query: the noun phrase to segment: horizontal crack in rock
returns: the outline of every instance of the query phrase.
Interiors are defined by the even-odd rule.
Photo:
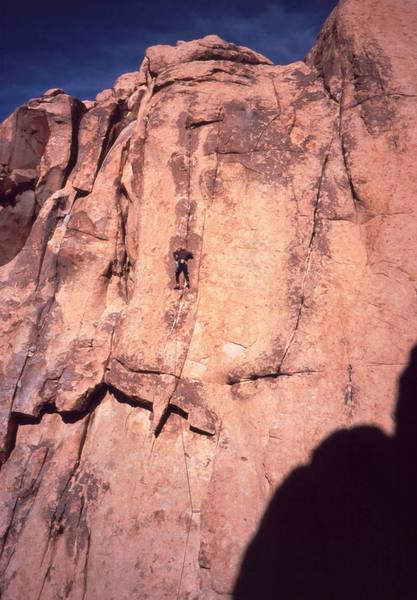
[[[120,358],[115,358],[116,361],[129,371],[140,374],[161,375],[167,375],[172,377],[178,379],[178,376],[173,373],[163,371],[155,369],[149,369],[134,367],[128,364]]]
[[[322,372],[321,370],[305,369],[304,370],[289,372],[274,371],[266,373],[254,373],[246,377],[239,378],[231,376],[228,378],[227,385],[231,386],[240,384],[245,383],[250,383],[256,381],[260,379],[276,379],[280,377],[291,377],[297,375],[302,375],[307,374],[318,373]]]
[[[59,411],[54,402],[42,407],[37,415],[31,415],[15,411],[11,412],[8,429],[7,445],[2,456],[0,467],[6,462],[15,448],[19,425],[39,424],[45,414],[59,414],[64,423],[74,423],[92,414],[102,401],[108,391],[120,403],[128,404],[133,407],[147,410],[153,413],[153,402],[134,395],[128,395],[113,385],[101,382],[86,396],[86,407],[82,410],[73,410]],[[190,430],[196,433],[210,437],[214,435],[212,431],[208,431],[200,427],[193,424],[189,419],[190,413],[174,403],[170,402],[164,415],[155,432],[156,437],[160,434],[166,422],[171,414],[177,414],[189,422]],[[150,374],[164,374],[151,371]],[[138,372],[149,373],[149,371],[140,371]]]

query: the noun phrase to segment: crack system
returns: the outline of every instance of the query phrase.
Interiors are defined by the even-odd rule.
[[[18,429],[21,425],[39,424],[45,414],[58,414],[65,423],[74,423],[85,418],[90,419],[108,392],[120,403],[128,404],[133,407],[153,412],[153,402],[135,395],[127,394],[120,389],[111,384],[105,383],[104,380],[97,384],[86,396],[84,402],[86,406],[81,410],[71,410],[61,411],[57,409],[55,403],[51,403],[42,407],[37,415],[30,415],[13,411],[11,412],[8,427],[7,445],[5,447],[3,459],[0,468],[5,464],[15,448]],[[163,375],[169,375],[176,378],[177,383],[174,392],[170,395],[170,400],[155,432],[155,437],[157,437],[170,414],[177,414],[189,422],[189,429],[198,434],[211,437],[213,433],[192,424],[189,412],[171,402],[181,377],[160,371],[136,369],[132,371],[140,374]],[[124,366],[122,361],[117,361]]]
[[[344,136],[342,131],[343,119],[344,103],[344,99],[345,89],[343,84],[339,106],[338,123],[338,136],[340,143],[341,152],[343,164],[348,183],[352,198],[353,203],[355,210],[356,218],[358,215],[357,210],[359,206],[363,207],[364,205],[359,195],[353,182],[351,171],[348,163],[346,146]]]
[[[85,400],[87,406],[84,410],[58,411],[54,402],[40,408],[39,415],[31,416],[11,410],[9,427],[11,432],[6,453],[6,461],[15,447],[18,427],[25,424],[39,424],[45,414],[50,413],[60,414],[63,421],[72,423],[85,418],[85,422],[75,462],[69,472],[57,502],[56,508],[51,520],[47,545],[43,553],[42,564],[49,553],[49,564],[43,577],[38,596],[39,600],[42,595],[53,565],[56,550],[55,546],[57,537],[62,531],[62,522],[68,503],[67,493],[77,477],[89,429],[94,417],[94,411],[108,390],[120,402],[126,402],[136,407],[141,407],[152,410],[152,404],[126,396],[124,393],[111,386],[104,383],[106,369],[104,369],[103,380],[96,385],[92,391],[87,392]],[[188,207],[186,229],[186,244],[188,241],[192,211],[190,200],[191,192],[191,130],[212,123],[220,122],[222,118],[207,122],[198,122],[189,127],[187,155],[189,168],[188,185]],[[182,429],[182,439],[186,472],[190,502],[190,518],[178,591],[178,597],[180,593],[194,510]],[[8,532],[11,530],[20,499],[32,493],[39,481],[40,475],[47,461],[49,449],[47,447],[41,466],[35,480],[28,491],[16,497],[11,519],[3,543],[2,551],[7,543]],[[41,334],[41,324],[56,298],[54,293],[39,311],[36,326],[38,341]],[[88,537],[84,569],[83,593],[82,598],[86,596],[87,588],[88,566],[91,533],[87,526]],[[52,226],[48,231],[42,252],[38,273],[36,291],[39,286],[47,244],[56,227]],[[15,387],[14,398],[19,387],[28,359],[34,352],[32,344],[28,351]],[[170,404],[170,399],[167,410],[188,419],[188,413],[179,407]],[[213,180],[212,201],[215,193],[219,162],[219,153],[216,152],[216,166]],[[121,231],[126,257],[127,253],[125,244],[126,230],[120,205],[119,216],[122,220]],[[64,227],[68,224],[70,214],[76,199],[84,194],[77,192],[64,221]],[[138,369],[138,373],[157,375],[164,375],[162,371]],[[197,433],[211,436],[212,434],[190,424],[190,429]],[[105,367],[110,359],[115,327],[115,323],[111,332],[110,351]],[[104,238],[70,227],[69,229],[106,241]],[[79,516],[79,523],[84,507],[84,502],[82,499]],[[200,277],[201,259],[198,271],[198,282]],[[206,218],[205,211],[203,223],[203,234]],[[174,374],[178,384],[181,377]],[[186,357],[180,370],[182,375]],[[187,356],[191,343],[192,333],[187,351]],[[99,163],[105,158],[101,155]],[[204,241],[204,235],[202,235],[202,248]],[[184,300],[182,294],[180,303]]]
[[[59,250],[54,255],[54,275],[53,279],[54,287],[48,298],[37,308],[35,322],[31,322],[31,330],[25,356],[18,376],[15,383],[11,401],[11,410],[10,419],[13,412],[13,405],[17,394],[21,386],[21,383],[28,361],[35,352],[48,314],[55,300],[55,296],[57,291],[56,262]],[[36,285],[33,292],[35,305],[41,282],[41,276],[43,268],[48,244],[56,230],[56,226],[60,218],[59,212],[62,208],[61,203],[63,196],[56,198],[56,203],[52,208],[47,217],[44,235],[40,252],[39,264],[36,277]],[[74,205],[80,194],[75,193],[63,223],[66,230],[70,215]],[[10,443],[9,438],[9,425],[6,435],[6,446]]]
[[[115,329],[115,324],[113,324],[110,345],[110,352],[103,371],[103,378],[95,387],[84,394],[85,410],[58,411],[54,402],[42,405],[37,415],[28,415],[11,410],[8,426],[4,461],[5,463],[15,447],[18,427],[27,423],[39,423],[45,413],[58,413],[64,421],[74,422],[93,412],[106,392],[110,391],[119,402],[127,402],[133,406],[152,410],[152,402],[143,399],[128,396],[113,386],[105,383],[106,368],[110,359]],[[188,127],[187,158],[189,167],[187,188],[188,206],[185,238],[187,244],[188,241],[192,209],[190,201],[191,193],[191,134],[193,129],[213,123],[219,123],[224,119],[221,113],[218,118],[208,121],[198,121]],[[156,370],[138,369],[138,373],[154,375],[172,375],[177,381],[174,391],[155,431],[156,436],[171,412],[175,412],[188,420],[189,413],[170,403],[181,376]],[[42,329],[41,324],[54,302],[56,289],[48,301],[38,312],[38,317],[35,328],[37,332],[36,337],[39,341]],[[14,391],[12,405],[23,376],[28,359],[32,356],[38,342],[30,344],[23,363]],[[145,127],[144,137],[146,138],[146,117],[144,104],[148,105],[153,94],[154,80],[147,75],[147,93],[143,103],[142,119]],[[37,279],[37,290],[40,284],[40,278],[43,267],[43,261],[48,242],[55,228],[52,226],[47,228],[47,233],[41,256]],[[120,226],[126,261],[127,251],[125,243],[126,231],[121,206],[118,205],[119,218],[122,222]],[[77,190],[64,220],[64,227],[68,227],[69,218],[76,199],[86,194]],[[219,162],[217,153],[216,169],[213,184],[212,197],[214,196]],[[190,430],[206,435],[212,434],[190,424]],[[177,318],[178,319],[184,297],[182,293],[180,301]],[[201,261],[199,261],[198,280],[199,281]],[[203,233],[205,224],[206,214],[204,214]],[[127,368],[132,369],[119,360],[121,364]],[[89,235],[89,231],[79,231]],[[185,363],[186,358],[181,368],[181,374]],[[110,132],[110,126],[106,132]],[[100,163],[104,159],[102,155]]]
[[[44,451],[40,467],[39,467],[36,475],[28,487],[22,490],[23,482],[27,472],[27,468],[32,455],[28,454],[24,467],[21,474],[18,489],[22,491],[16,495],[7,528],[1,539],[2,541],[0,551],[0,559],[2,559],[10,534],[13,530],[14,523],[16,514],[21,505],[25,503],[28,499],[35,497],[40,486],[40,478],[47,460],[49,452],[49,446],[40,446]],[[14,553],[14,549],[13,549],[2,571],[2,575],[6,572]],[[25,512],[24,521],[28,517],[33,505],[33,502]]]
[[[215,194],[219,167],[219,154],[217,148],[216,153],[216,163],[213,176],[213,180],[209,203],[205,208],[203,219],[201,237],[200,258],[198,263],[197,280],[195,286],[197,290],[197,297],[195,311],[194,326],[190,334],[187,350],[178,375],[174,375],[176,379],[174,388],[168,399],[166,406],[160,417],[159,422],[155,424],[154,433],[156,438],[159,435],[170,413],[175,406],[171,402],[176,393],[188,356],[196,325],[196,318],[198,311],[200,300],[199,286],[201,265],[203,256],[204,242],[204,235],[207,215],[207,211],[212,205]],[[191,143],[192,124],[187,127],[187,159],[188,169],[187,192],[188,209],[187,216],[185,240],[185,246],[187,246],[189,235],[191,216],[191,201],[192,175],[191,152],[192,148]],[[214,123],[218,123],[217,136],[219,140],[221,124],[225,118],[222,109],[215,119],[207,121],[197,121],[198,126],[208,125]],[[177,313],[175,317],[170,331],[168,335],[168,340],[174,331],[179,320],[184,300],[184,291],[182,290],[178,305]],[[209,433],[191,425],[190,428],[197,433],[206,435]],[[175,359],[174,372],[177,368],[176,341],[175,343]]]
[[[54,303],[57,290],[57,262],[61,244],[58,248],[54,253],[54,288],[47,299],[37,308],[35,321],[31,325],[30,340],[27,345],[27,350],[14,386],[11,402],[11,408],[8,420],[4,453],[2,454],[0,463],[4,463],[7,459],[15,445],[17,429],[20,421],[30,417],[23,416],[12,409],[17,394],[21,386],[22,379],[29,359],[34,353],[41,337],[46,318]],[[36,277],[36,285],[34,290],[35,300],[42,282],[42,275],[48,244],[56,230],[56,226],[61,217],[59,213],[62,208],[62,197],[57,197],[56,202],[47,217],[40,253],[39,264]],[[118,108],[112,114],[107,130],[96,172],[97,173],[111,145],[111,131],[123,116],[122,106],[119,102]],[[68,226],[73,208],[78,198],[89,194],[79,190],[74,190],[73,197],[66,212],[63,222],[64,232],[61,239],[61,243],[67,230],[74,230],[107,242],[106,238],[99,237],[90,232]],[[126,254],[125,238],[126,232],[121,209],[118,205],[119,227]],[[147,81],[147,93],[145,99],[147,105],[152,94],[153,88],[153,81]],[[41,406],[40,415],[55,409],[54,403]],[[90,395],[94,397],[95,391],[102,386],[102,381],[94,389]],[[121,271],[125,271],[126,257]],[[112,343],[114,331],[113,327],[111,338]],[[127,282],[125,282],[126,292],[127,296]]]
[[[307,251],[307,255],[305,263],[305,270],[301,286],[300,303],[294,329],[286,346],[278,368],[278,373],[280,371],[294,339],[298,329],[305,302],[305,291],[307,279],[310,271],[313,248],[314,241],[317,235],[319,210],[321,199],[321,193],[331,149],[333,142],[333,135],[326,150],[321,170],[313,213],[312,224],[312,228]]]
[[[305,303],[305,292],[307,280],[310,272],[314,241],[316,237],[319,223],[318,217],[321,199],[321,194],[327,166],[334,138],[333,134],[326,149],[319,178],[312,218],[312,227],[307,249],[307,255],[305,261],[305,269],[301,285],[300,300],[293,330],[286,344],[281,358],[276,370],[269,373],[255,373],[246,378],[229,378],[228,385],[233,385],[245,382],[253,381],[264,378],[276,378],[281,376],[297,374],[296,372],[292,373],[283,373],[282,367],[297,333]],[[312,370],[306,370],[299,373],[312,373]]]

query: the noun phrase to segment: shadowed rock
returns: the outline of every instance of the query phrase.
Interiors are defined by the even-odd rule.
[[[357,598],[415,598],[417,593],[417,577],[415,571],[415,558],[417,547],[417,480],[413,468],[417,455],[417,406],[416,402],[417,368],[417,348],[413,349],[409,364],[400,379],[396,415],[397,423],[394,437],[388,436],[376,427],[364,426],[335,432],[314,450],[310,464],[293,471],[276,492],[262,520],[260,527],[245,556],[232,598],[239,600],[285,598]]]

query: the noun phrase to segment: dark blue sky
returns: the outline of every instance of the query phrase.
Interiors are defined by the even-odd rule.
[[[93,98],[98,91],[111,86],[119,74],[137,69],[147,46],[161,43],[174,44],[178,39],[189,40],[213,33],[229,41],[248,46],[264,54],[276,63],[283,64],[302,58],[311,46],[324,20],[336,4],[338,0],[233,0],[179,1],[152,0],[5,0],[1,12],[0,58],[1,62],[0,122],[26,99],[37,96],[50,87],[60,87],[82,99]]]

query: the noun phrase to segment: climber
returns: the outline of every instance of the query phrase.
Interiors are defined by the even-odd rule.
[[[190,287],[189,277],[188,270],[188,260],[193,259],[193,254],[181,246],[180,248],[173,252],[173,257],[174,255],[176,269],[175,272],[176,285],[175,285],[174,289],[180,289],[179,280],[181,272],[183,273],[185,281],[185,287],[188,288]]]

